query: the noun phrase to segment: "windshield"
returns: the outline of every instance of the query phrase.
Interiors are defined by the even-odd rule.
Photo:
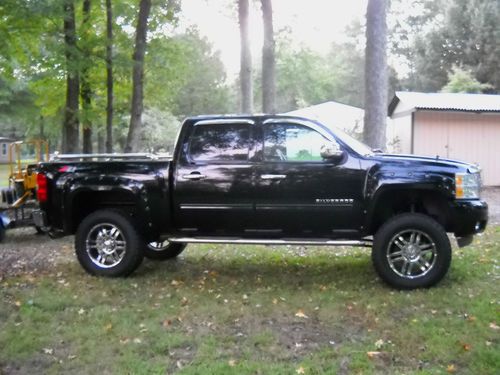
[[[373,152],[370,147],[359,141],[346,133],[342,130],[326,122],[321,123],[329,128],[328,129],[332,131],[335,136],[352,149],[357,153],[363,156],[373,155]]]

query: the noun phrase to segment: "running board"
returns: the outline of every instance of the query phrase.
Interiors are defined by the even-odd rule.
[[[265,245],[300,245],[323,246],[348,246],[371,247],[373,243],[371,240],[364,240],[360,241],[356,240],[341,240],[319,239],[265,239],[235,238],[213,237],[214,238],[206,237],[171,237],[167,239],[169,242],[186,243],[203,243],[226,244],[242,244]]]

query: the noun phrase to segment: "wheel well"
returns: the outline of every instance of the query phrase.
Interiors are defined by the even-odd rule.
[[[71,212],[71,232],[75,233],[79,225],[83,219],[93,212],[102,209],[110,208],[119,210],[129,214],[133,214],[136,206],[136,200],[133,194],[125,190],[119,190],[115,191],[105,191],[101,192],[93,191],[87,191],[79,193],[73,197]]]
[[[371,234],[375,233],[380,227],[384,223],[393,216],[404,213],[419,213],[424,214],[432,218],[446,228],[449,221],[448,206],[446,202],[446,198],[443,194],[434,191],[399,189],[397,190],[389,190],[385,192],[378,198],[372,217],[370,229]]]

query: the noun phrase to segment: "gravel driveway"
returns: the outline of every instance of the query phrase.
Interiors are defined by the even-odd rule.
[[[9,230],[3,243],[0,244],[0,280],[5,276],[23,273],[49,271],[57,264],[68,262],[76,261],[74,254],[73,236],[66,237],[54,240],[45,235],[37,235],[34,229],[30,228],[18,228],[20,229]],[[500,187],[493,188],[485,188],[481,197],[489,203],[490,224],[500,225]]]

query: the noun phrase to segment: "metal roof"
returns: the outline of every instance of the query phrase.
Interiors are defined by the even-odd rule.
[[[444,110],[455,111],[478,112],[500,112],[500,95],[478,94],[452,93],[431,93],[409,92],[397,91],[389,106],[388,114],[391,116],[399,103],[402,102],[406,108],[422,109],[427,110]]]

